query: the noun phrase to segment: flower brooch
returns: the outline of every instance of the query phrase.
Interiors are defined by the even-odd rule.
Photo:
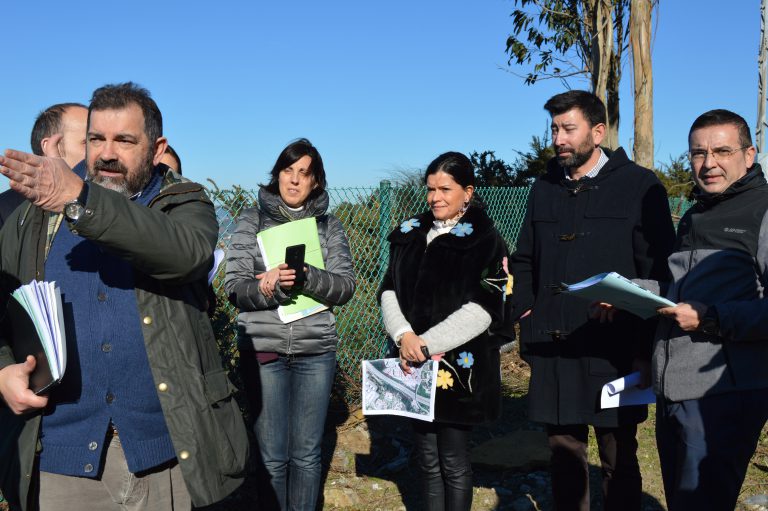
[[[420,223],[418,219],[414,218],[404,221],[400,226],[400,231],[403,233],[407,233],[417,227],[420,227]]]
[[[455,225],[450,231],[450,233],[458,237],[462,237],[471,235],[473,231],[473,227],[471,223],[462,222]]]
[[[470,368],[474,363],[474,355],[470,352],[461,352],[457,361],[458,365],[464,368]]]
[[[453,378],[449,372],[441,369],[438,371],[436,385],[446,391],[449,387],[453,387],[454,382]]]

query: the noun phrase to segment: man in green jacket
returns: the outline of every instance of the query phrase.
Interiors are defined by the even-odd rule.
[[[162,135],[162,115],[147,91],[129,82],[97,88],[90,103],[85,163],[71,170],[63,160],[7,150],[0,158],[0,172],[10,179],[10,186],[29,200],[15,211],[0,234],[0,299],[4,304],[13,289],[32,280],[56,281],[61,290],[67,341],[67,367],[60,384],[38,395],[29,389],[29,377],[42,360],[14,351],[14,338],[4,320],[0,334],[0,489],[14,509],[99,510],[103,509],[174,510],[207,505],[223,499],[241,484],[248,448],[244,425],[221,362],[206,311],[206,277],[219,230],[213,207],[202,189],[159,163],[168,143]]]

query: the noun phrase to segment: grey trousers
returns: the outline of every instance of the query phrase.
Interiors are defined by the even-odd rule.
[[[56,474],[45,472],[40,472],[39,511],[81,511],[86,509],[96,511],[188,511],[192,508],[190,498],[178,462],[161,469],[147,471],[138,476],[129,472],[119,437],[115,435],[110,442],[101,478],[94,479]]]

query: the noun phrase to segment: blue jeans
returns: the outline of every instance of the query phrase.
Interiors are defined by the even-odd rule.
[[[271,510],[315,510],[321,479],[321,444],[330,396],[336,368],[336,352],[329,352],[317,355],[291,356],[279,356],[277,360],[260,365],[254,358],[245,356],[241,360],[241,369],[252,412],[255,418],[255,430],[261,457],[258,478],[258,488],[260,509]]]
[[[724,510],[734,510],[749,462],[758,442],[761,431],[768,418],[768,389],[747,391],[739,391],[678,402],[667,401],[660,397],[657,403],[656,435],[667,505],[670,511],[686,511],[695,509]]]

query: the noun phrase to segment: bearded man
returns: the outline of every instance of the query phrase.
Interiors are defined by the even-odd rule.
[[[545,424],[552,452],[551,467],[553,495],[556,509],[590,510],[587,452],[589,425],[593,425],[602,464],[604,510],[640,510],[642,485],[637,458],[636,428],[647,417],[647,406],[632,406],[602,410],[599,405],[602,385],[638,369],[649,383],[649,360],[655,320],[643,321],[626,313],[617,314],[611,323],[589,318],[588,307],[582,299],[559,293],[560,283],[574,283],[599,273],[615,271],[628,278],[662,278],[667,276],[666,260],[672,249],[674,233],[666,192],[654,173],[631,162],[621,147],[613,151],[600,147],[606,131],[606,109],[599,98],[585,91],[571,91],[551,97],[544,106],[551,116],[552,139],[556,155],[531,190],[527,210],[515,253],[511,257],[514,285],[512,299],[513,317],[520,317],[520,354],[532,369],[528,395],[531,419]]]
[[[29,389],[29,377],[38,362],[27,353],[14,352],[14,337],[5,324],[0,325],[0,433],[0,489],[15,510],[186,510],[220,501],[240,485],[248,452],[245,427],[220,360],[206,310],[207,271],[211,268],[218,230],[214,209],[201,185],[186,180],[159,163],[167,144],[162,132],[162,114],[146,90],[130,83],[103,86],[94,92],[89,109],[85,162],[71,171],[65,160],[8,150],[0,159],[0,172],[10,179],[10,186],[30,202],[16,209],[0,237],[0,304],[14,288],[33,279],[55,281],[61,290],[67,345],[67,368],[59,385],[39,396]]]

